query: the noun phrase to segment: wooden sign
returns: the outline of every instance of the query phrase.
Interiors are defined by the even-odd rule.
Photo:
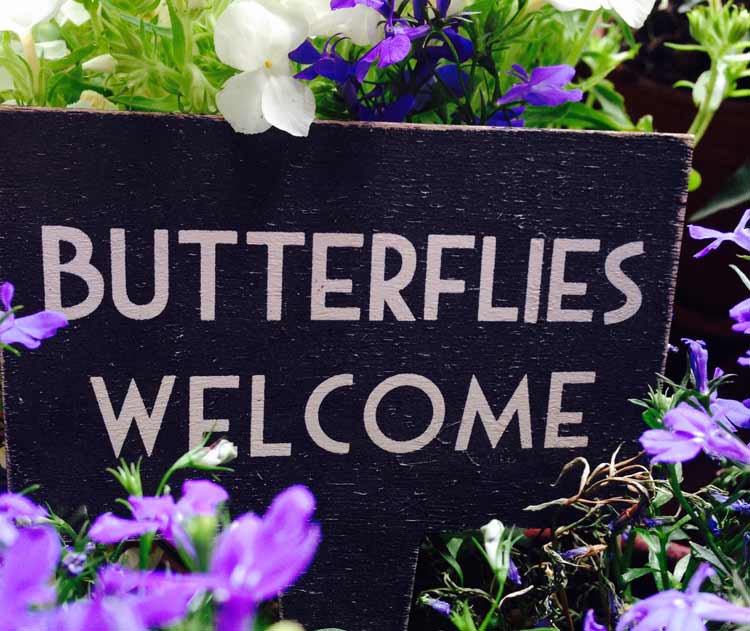
[[[641,425],[627,398],[639,395],[664,365],[690,155],[689,139],[680,136],[318,123],[307,140],[274,132],[252,137],[237,135],[215,118],[0,109],[0,266],[0,278],[14,281],[28,312],[44,307],[67,312],[72,324],[39,350],[6,364],[5,387],[11,489],[39,483],[54,508],[112,509],[116,487],[104,470],[120,457],[143,460],[148,482],[207,431],[224,433],[240,446],[234,473],[221,478],[232,494],[232,513],[263,508],[275,493],[291,483],[307,483],[318,497],[324,540],[313,567],[283,602],[285,613],[313,629],[332,625],[353,631],[404,629],[408,615],[418,546],[427,532],[477,528],[493,517],[530,526],[538,518],[521,510],[556,494],[550,487],[563,464],[576,456],[604,459],[623,441],[632,453]]]

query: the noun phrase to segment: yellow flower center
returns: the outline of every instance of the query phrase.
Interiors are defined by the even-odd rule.
[[[271,60],[266,60],[265,62],[265,66],[267,69],[271,69],[272,68],[272,64]]]

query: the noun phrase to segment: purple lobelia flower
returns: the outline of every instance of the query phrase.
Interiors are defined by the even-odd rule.
[[[668,428],[647,430],[639,439],[647,454],[652,455],[652,462],[673,464],[694,459],[702,450],[712,457],[719,457],[745,464],[750,463],[750,448],[732,434],[717,424],[715,420],[705,412],[695,408],[687,403],[682,403],[664,416],[664,425]]]
[[[717,230],[694,225],[689,225],[688,227],[691,238],[698,240],[714,239],[709,245],[694,255],[694,258],[701,258],[711,251],[717,249],[723,242],[733,242],[741,248],[750,252],[750,229],[747,228],[748,221],[750,221],[750,208],[744,212],[744,213],[736,228],[731,232],[722,232]]]
[[[67,319],[61,314],[51,311],[43,311],[30,316],[18,317],[11,311],[15,288],[12,283],[7,282],[0,285],[0,302],[3,308],[0,312],[0,342],[7,345],[20,344],[29,349],[37,349],[43,340],[54,336],[58,329],[68,325]]]
[[[43,606],[54,603],[56,595],[52,582],[61,552],[61,545],[55,530],[49,527],[33,527],[21,529],[18,533],[14,543],[4,550],[0,569],[0,631],[17,631],[21,629],[33,629],[37,626],[32,617],[31,608]]]
[[[412,26],[404,19],[394,17],[394,8],[391,7],[384,26],[385,37],[364,55],[357,64],[355,72],[358,82],[363,81],[373,63],[377,62],[378,68],[384,68],[402,61],[408,57],[412,48],[412,41],[423,37],[430,32],[431,28],[428,24]]]
[[[713,418],[728,423],[728,429],[739,428],[750,428],[750,409],[742,402],[734,400],[720,398],[715,390],[709,393],[708,370],[708,354],[705,343],[700,340],[692,340],[684,337],[682,341],[689,347],[689,360],[696,388],[701,394],[710,396],[710,407]],[[714,379],[720,378],[724,374],[721,369],[717,368],[714,373]]]
[[[511,103],[523,101],[533,106],[556,106],[571,101],[580,101],[583,97],[583,92],[579,89],[563,89],[573,78],[576,70],[571,66],[563,64],[554,66],[541,66],[532,70],[531,75],[522,67],[518,65],[513,65],[513,70],[510,74],[522,82],[509,89],[503,97],[497,101],[497,105],[506,105]]]
[[[744,515],[750,515],[750,502],[744,499],[739,499],[727,505],[729,498],[727,495],[719,493],[711,493],[712,497],[718,502],[725,505],[723,508]]]
[[[308,39],[296,49],[289,54],[289,58],[295,62],[309,67],[296,74],[294,78],[302,80],[311,80],[321,76],[338,83],[343,83],[353,75],[354,65],[341,57],[336,51],[336,47],[341,39],[331,38],[324,45],[321,53]]]
[[[600,624],[595,620],[594,610],[589,609],[586,614],[583,621],[583,631],[608,631],[606,626]]]
[[[524,121],[521,117],[526,109],[523,105],[518,107],[502,109],[491,116],[487,121],[487,125],[498,127],[524,127]]]
[[[63,606],[51,614],[51,628],[69,631],[143,631],[157,627],[161,628],[178,623],[188,615],[191,601],[206,590],[206,581],[196,575],[174,575],[161,572],[140,572],[112,565],[100,570],[92,598]]]
[[[89,532],[89,537],[98,543],[111,544],[138,537],[150,533],[161,533],[169,542],[194,556],[195,552],[191,541],[185,530],[186,523],[194,517],[204,515],[215,515],[218,506],[230,497],[222,487],[208,480],[188,480],[183,485],[181,498],[176,504],[172,496],[150,497],[131,496],[128,500],[133,512],[133,519],[124,519],[107,512],[96,519]]]
[[[19,535],[17,526],[34,524],[48,515],[46,510],[40,507],[24,496],[11,493],[0,494],[0,555],[3,547],[13,544]]]
[[[705,621],[730,622],[737,624],[750,624],[750,609],[735,605],[714,594],[699,592],[701,584],[716,572],[706,564],[702,564],[691,579],[685,591],[669,590],[654,595],[635,604],[621,616],[615,631],[654,631],[673,630],[706,631]]]
[[[364,5],[377,10],[382,10],[386,3],[382,0],[331,0],[330,6],[332,10],[347,8],[352,8],[359,5]]]
[[[732,326],[732,330],[739,333],[750,333],[750,297],[740,302],[730,309],[729,314],[731,318],[735,320],[735,324]]]
[[[446,616],[450,616],[452,609],[450,603],[430,596],[425,594],[420,597],[420,602],[424,605],[429,607],[440,615]]]
[[[311,521],[315,507],[315,501],[310,491],[303,486],[294,486],[279,494],[263,517],[250,513],[238,518],[218,539],[213,555],[209,573],[215,599],[220,605],[217,621],[217,631],[238,631],[246,628],[260,603],[277,595],[291,585],[309,567],[320,541],[320,527]]]

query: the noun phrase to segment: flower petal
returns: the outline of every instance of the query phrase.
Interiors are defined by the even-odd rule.
[[[655,4],[655,0],[611,0],[611,8],[632,28],[637,29],[642,27]]]
[[[295,136],[306,137],[309,133],[309,129],[315,117],[316,104],[314,95],[310,88],[289,76],[272,75],[268,79],[262,94],[262,114],[266,121],[275,127]]]
[[[155,523],[123,519],[116,516],[111,513],[105,513],[97,518],[89,531],[88,535],[94,541],[104,544],[115,544],[130,539],[136,538],[150,532],[156,532],[157,526]]]
[[[307,23],[300,17],[284,11],[278,4],[274,4],[272,10],[259,0],[247,0],[232,4],[221,14],[216,24],[214,37],[216,52],[220,60],[226,64],[243,71],[254,71],[259,69],[269,60],[276,60],[287,55],[305,41],[308,32]]]
[[[235,131],[246,134],[254,134],[261,133],[270,129],[271,125],[263,116],[262,107],[262,95],[267,79],[263,71],[245,72],[230,78],[216,97],[217,107]]]
[[[188,480],[183,484],[182,491],[182,497],[177,504],[178,511],[183,514],[196,515],[214,515],[219,504],[225,502],[229,499],[229,495],[225,489],[219,485],[208,480]]]
[[[39,340],[47,339],[55,335],[58,329],[68,326],[68,321],[62,314],[51,311],[43,311],[27,317],[16,318],[14,326],[25,334]]]
[[[12,303],[15,290],[14,285],[9,282],[4,282],[0,287],[0,300],[2,303],[4,311],[10,311],[12,307]]]

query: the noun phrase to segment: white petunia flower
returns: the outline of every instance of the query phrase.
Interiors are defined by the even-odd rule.
[[[107,74],[113,74],[116,69],[116,61],[111,54],[102,54],[88,60],[82,64],[82,70],[89,72]]]
[[[266,0],[244,0],[230,5],[222,14],[216,23],[214,40],[217,54],[222,62],[242,72],[229,79],[217,96],[217,107],[236,131],[250,134],[263,132],[273,126],[296,136],[306,136],[315,115],[315,98],[309,87],[293,78],[288,54],[304,42],[308,35],[308,24],[300,14],[285,6]]]
[[[47,21],[57,14],[62,0],[0,0],[0,31],[10,31],[16,33],[22,40],[29,37],[34,26]]]
[[[59,11],[55,19],[60,26],[64,25],[68,22],[70,22],[76,26],[80,26],[90,20],[90,14],[82,4],[74,0],[66,0],[61,6]]]
[[[286,0],[286,5],[291,9],[301,14],[308,22],[311,36],[316,37],[331,37],[335,35],[339,35],[349,38],[354,43],[360,46],[372,46],[380,42],[384,37],[384,32],[381,26],[384,18],[378,11],[365,5],[358,5],[354,7],[332,10],[330,6],[330,0]],[[467,0],[453,0],[461,3]]]
[[[579,9],[593,11],[601,8],[613,11],[619,15],[631,27],[636,29],[642,27],[646,19],[653,9],[656,0],[549,0],[550,4],[561,11],[570,11]]]

